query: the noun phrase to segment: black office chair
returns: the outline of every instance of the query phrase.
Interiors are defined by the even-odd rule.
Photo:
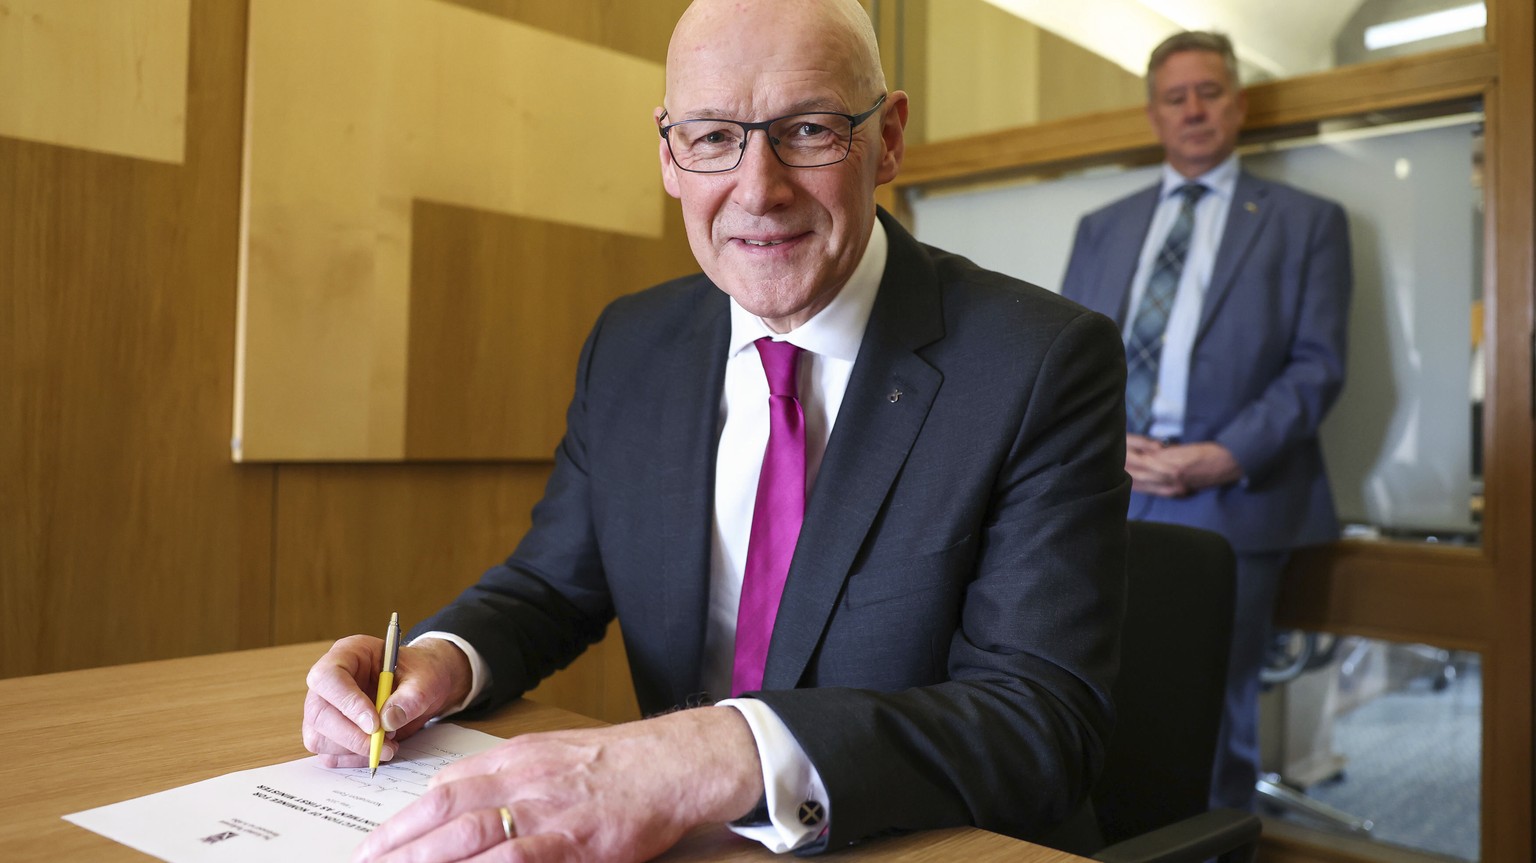
[[[1127,608],[1122,633],[1122,666],[1112,691],[1117,711],[1116,729],[1108,747],[1104,772],[1090,797],[1102,845],[1088,855],[1104,863],[1198,863],[1216,858],[1232,863],[1253,863],[1262,824],[1255,815],[1234,810],[1208,810],[1208,796],[1224,690],[1233,614],[1236,565],[1232,547],[1218,533],[1144,521],[1129,524]],[[1083,853],[1082,847],[1063,849]]]

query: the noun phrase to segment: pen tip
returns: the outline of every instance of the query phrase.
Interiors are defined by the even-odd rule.
[[[370,770],[370,777],[372,777],[376,776],[377,771],[377,767],[375,767]]]

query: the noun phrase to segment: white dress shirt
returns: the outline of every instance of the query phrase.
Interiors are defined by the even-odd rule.
[[[722,695],[730,692],[737,616],[759,474],[769,435],[769,388],[754,341],[767,336],[802,347],[797,379],[806,432],[806,492],[808,501],[848,383],[885,266],[888,238],[877,219],[864,255],[849,280],[824,310],[788,334],[775,334],[758,318],[731,299],[731,331],[720,411],[721,427],[716,467],[709,608],[702,681],[706,691]],[[719,703],[740,710],[752,728],[763,766],[769,826],[731,828],[781,853],[816,839],[833,817],[822,780],[789,731],[767,705],[753,699],[729,699]],[[823,806],[824,820],[811,826],[800,824],[798,812],[804,801],[816,801]]]
[[[1208,190],[1195,206],[1191,240],[1166,327],[1159,363],[1157,387],[1152,402],[1152,421],[1148,433],[1150,437],[1176,439],[1182,436],[1188,384],[1189,364],[1204,301],[1238,178],[1238,160],[1235,154],[1202,176],[1189,180],[1164,162],[1159,202],[1144,242],[1127,307],[1123,338],[1127,343],[1156,259],[1176,218],[1183,200],[1176,190],[1188,183],[1202,183]]]
[[[720,409],[720,434],[716,468],[709,604],[702,683],[705,690],[717,696],[730,693],[737,614],[759,474],[769,432],[769,392],[765,373],[753,342],[766,336],[802,347],[797,379],[805,419],[808,501],[847,386],[886,264],[888,241],[882,225],[876,219],[864,255],[849,280],[824,310],[788,334],[775,334],[758,318],[730,299],[731,330]],[[782,854],[819,837],[833,817],[822,779],[787,727],[769,707],[753,698],[721,700],[716,706],[738,709],[751,728],[761,759],[769,825],[730,828]],[[469,696],[446,715],[472,705],[490,683],[490,671],[474,646],[452,633],[426,632],[412,642],[435,636],[455,643],[469,658],[473,678]],[[803,825],[798,818],[802,802],[820,802],[825,816],[818,824]]]

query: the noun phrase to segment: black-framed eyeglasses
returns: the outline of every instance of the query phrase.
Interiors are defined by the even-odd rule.
[[[810,112],[794,114],[759,122],[748,122],[720,119],[692,119],[659,126],[660,135],[666,142],[674,163],[683,170],[694,173],[719,173],[731,171],[740,164],[753,130],[762,130],[777,159],[785,166],[795,168],[821,167],[838,163],[846,159],[850,151],[853,131],[879,109],[888,96],[883,94],[870,109],[855,115],[832,112]]]

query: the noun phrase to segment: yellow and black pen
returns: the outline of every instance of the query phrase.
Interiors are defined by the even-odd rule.
[[[399,626],[398,613],[392,613],[385,638],[382,667],[379,675],[376,699],[376,711],[378,715],[376,729],[371,736],[369,762],[371,776],[376,774],[380,760],[382,747],[385,737],[382,718],[382,711],[392,691],[395,670],[398,657],[399,635]]]

